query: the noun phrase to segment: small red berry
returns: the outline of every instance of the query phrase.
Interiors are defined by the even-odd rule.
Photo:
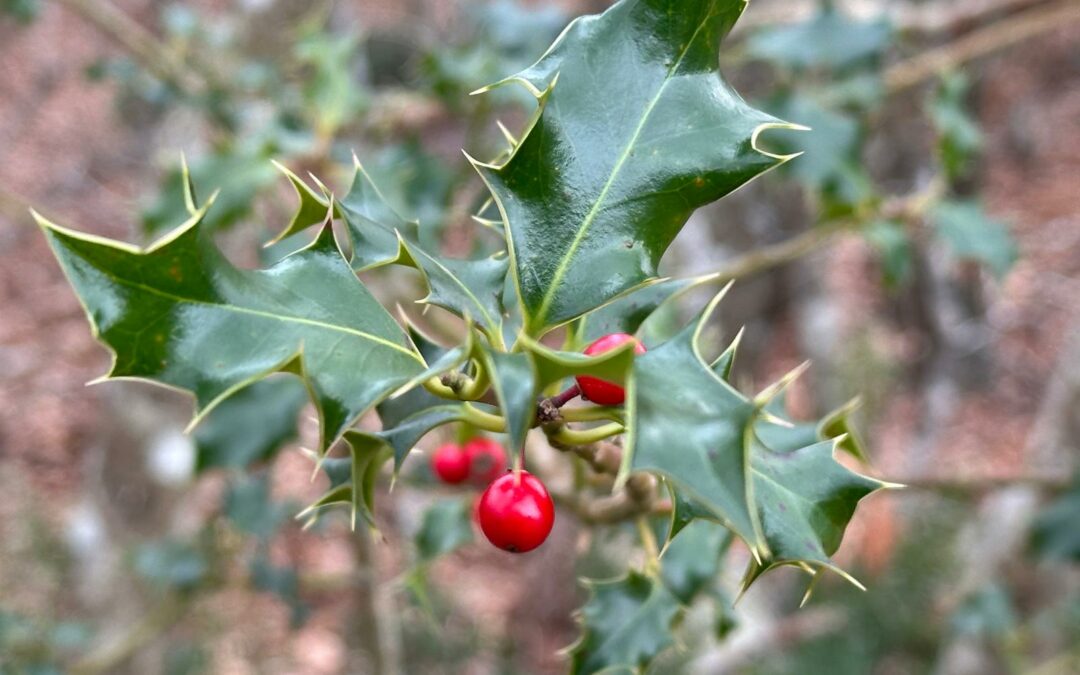
[[[481,497],[478,509],[481,529],[490,542],[497,547],[510,552],[521,553],[533,550],[542,544],[550,534],[554,521],[554,504],[541,480],[525,471],[519,473],[509,472],[491,483]]]
[[[625,400],[625,390],[619,385],[597,378],[589,376],[577,376],[576,381],[584,397],[597,404],[610,406],[622,404]],[[639,355],[645,353],[646,349],[643,344],[631,335],[623,333],[614,333],[601,337],[585,348],[584,354],[592,356],[611,350],[629,341],[635,342],[634,352]]]
[[[455,444],[444,444],[438,448],[432,456],[431,463],[433,471],[438,478],[447,483],[456,484],[464,481],[469,477],[471,463],[469,455],[459,446]]]
[[[476,437],[466,443],[463,449],[471,462],[471,476],[478,482],[485,486],[503,474],[507,467],[507,458],[506,453],[502,445],[493,439],[482,437]]]

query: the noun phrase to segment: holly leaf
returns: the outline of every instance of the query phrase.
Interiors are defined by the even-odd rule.
[[[757,413],[755,404],[737,392],[705,363],[699,352],[699,337],[705,323],[722,297],[722,293],[717,295],[696,320],[673,338],[636,359],[628,390],[627,402],[629,470],[656,472],[671,481],[677,490],[713,517],[729,527],[755,551],[764,545],[752,499],[749,450],[745,437]]]
[[[609,581],[584,580],[592,595],[579,612],[584,635],[568,650],[571,657],[571,673],[576,675],[612,671],[627,671],[638,672],[662,651],[673,643],[672,625],[681,612],[679,601],[662,582],[632,570],[625,578]]]
[[[577,317],[656,276],[659,259],[695,209],[716,200],[787,158],[759,150],[756,136],[767,128],[790,126],[748,106],[718,75],[719,44],[746,7],[743,0],[622,0],[601,15],[576,19],[535,65],[480,91],[514,83],[524,86],[540,103],[527,134],[504,164],[472,162],[489,187],[506,224],[514,276],[523,306],[525,332],[535,336]]]
[[[218,405],[195,430],[194,437],[196,448],[196,470],[201,472],[213,468],[241,468],[272,458],[283,445],[297,436],[297,419],[301,409],[308,399],[306,390],[297,379],[280,377],[257,382],[231,396]]]
[[[962,259],[973,260],[986,266],[998,278],[1004,277],[1018,258],[1018,249],[1006,223],[989,217],[979,202],[952,200],[940,202],[930,215],[938,235],[949,244],[955,256]]]
[[[623,384],[629,375],[635,357],[634,342],[627,342],[595,356],[588,356],[582,353],[555,350],[522,335],[519,341],[520,345],[531,357],[535,367],[538,388],[542,389],[550,385],[575,376],[587,375],[618,384]]]
[[[423,359],[416,353],[397,324],[356,277],[338,249],[328,225],[309,246],[264,270],[240,270],[223,256],[201,225],[207,207],[203,207],[184,225],[146,250],[62,228],[34,214],[85,309],[96,337],[114,352],[113,364],[106,378],[142,378],[193,393],[197,411],[193,425],[234,393],[274,372],[290,372],[301,377],[310,393],[320,421],[319,451],[325,451],[358,417],[425,369]]]
[[[685,605],[689,605],[699,593],[708,587],[718,574],[722,557],[732,542],[731,532],[717,524],[703,520],[695,520],[682,529],[679,536],[671,538],[661,554],[661,576],[668,589]]]
[[[691,499],[677,489],[670,481],[666,481],[672,501],[672,518],[668,529],[667,538],[668,543],[683,530],[696,520],[701,519],[719,522],[716,516],[697,502]]]
[[[476,260],[459,260],[432,254],[419,244],[419,224],[401,217],[389,203],[359,161],[354,157],[354,180],[348,193],[340,202],[317,194],[292,173],[283,169],[296,189],[300,202],[292,223],[275,240],[280,240],[314,224],[311,215],[321,207],[324,215],[330,207],[345,222],[352,248],[351,263],[358,272],[390,264],[395,264],[413,267],[420,272],[429,291],[427,296],[418,302],[438,306],[477,323],[494,339],[501,339],[503,313],[502,296],[509,265],[508,259],[501,254]]]
[[[853,578],[834,564],[830,557],[839,547],[844,532],[860,499],[879,489],[895,486],[852,472],[836,461],[833,455],[838,442],[830,440],[783,452],[772,451],[755,438],[751,441],[753,492],[760,513],[761,523],[768,545],[766,556],[760,560],[752,560],[743,580],[743,591],[764,572],[781,565],[793,565],[815,572],[825,569],[832,570],[862,588]]]
[[[438,501],[425,511],[420,528],[415,537],[415,543],[422,562],[429,562],[473,541],[473,535],[471,515],[472,509],[472,500],[459,498]]]
[[[528,431],[532,427],[537,405],[536,395],[538,391],[536,371],[529,355],[521,352],[509,353],[483,349],[481,353],[485,367],[490,376],[500,409],[506,420],[508,441],[512,455],[517,458],[523,448]]]

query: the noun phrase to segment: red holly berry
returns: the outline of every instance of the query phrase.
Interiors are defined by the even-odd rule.
[[[597,404],[610,406],[622,404],[625,400],[625,390],[619,385],[597,378],[589,376],[578,376],[576,380],[579,388],[585,398]],[[643,354],[646,350],[643,344],[631,335],[623,333],[612,333],[598,339],[585,348],[584,354],[591,356],[611,350],[628,341],[633,341],[635,354]]]
[[[436,449],[431,459],[432,469],[436,476],[444,482],[452,484],[460,483],[468,478],[471,466],[470,457],[458,444],[444,444]]]
[[[503,446],[498,442],[492,439],[484,437],[477,437],[465,443],[464,450],[471,464],[471,477],[485,486],[503,474],[507,466],[507,457]]]
[[[554,504],[541,480],[525,471],[509,472],[491,483],[481,497],[478,509],[481,529],[490,542],[497,547],[510,552],[521,553],[533,550],[542,544],[551,532],[554,520]]]

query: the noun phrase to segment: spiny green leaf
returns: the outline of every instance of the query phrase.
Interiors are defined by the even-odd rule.
[[[404,219],[393,208],[360,163],[355,161],[354,180],[348,194],[339,202],[333,201],[334,214],[345,220],[352,247],[352,266],[361,271],[389,264],[398,264],[417,268],[430,292],[421,302],[438,306],[477,322],[492,339],[501,339],[503,314],[502,295],[509,265],[508,259],[501,254],[476,260],[451,259],[430,252],[420,245],[418,223]],[[321,205],[324,215],[333,200],[319,196],[291,173],[285,172],[296,187],[300,200],[297,214],[290,225],[278,238],[289,236],[315,223],[307,213],[317,211]]]
[[[420,528],[416,535],[415,542],[422,561],[429,562],[458,548],[473,541],[472,520],[472,499],[457,498],[438,501],[425,511]]]
[[[719,572],[721,560],[732,540],[731,532],[716,523],[703,520],[696,520],[682,529],[680,534],[670,540],[661,555],[661,576],[668,589],[685,605],[689,605],[700,592],[709,586]]]
[[[977,261],[987,266],[995,276],[1001,278],[1009,271],[1018,257],[1018,249],[1006,223],[990,217],[977,201],[952,201],[940,202],[930,215],[940,237],[947,242],[957,257]]]
[[[672,625],[681,612],[678,599],[660,581],[632,570],[626,577],[612,581],[584,581],[591,592],[590,600],[581,608],[582,637],[569,651],[571,658],[571,674],[580,675],[602,672],[638,672],[663,650],[673,643]]]
[[[752,560],[743,582],[744,589],[763,573],[779,565],[795,565],[817,570],[824,568],[833,570],[855,583],[851,577],[835,566],[830,557],[839,547],[844,532],[860,499],[888,484],[854,473],[834,460],[835,441],[831,440],[784,452],[771,451],[755,438],[752,442],[752,461],[753,491],[768,544],[768,555],[760,562]]]
[[[96,336],[116,354],[108,378],[137,377],[193,392],[198,409],[197,421],[233,393],[276,371],[292,372],[305,380],[320,418],[320,450],[324,450],[364,413],[426,367],[393,319],[357,279],[336,246],[331,229],[327,226],[310,246],[264,270],[240,270],[229,263],[200,226],[206,206],[179,229],[147,250],[67,230],[38,217],[47,239],[86,310]]]
[[[213,210],[206,214],[203,224],[206,229],[215,230],[227,228],[250,213],[254,199],[259,192],[272,184],[275,178],[274,168],[269,159],[274,149],[263,144],[252,144],[251,147],[224,149],[202,158],[192,164],[190,172],[190,182],[206,191],[217,189],[220,193]],[[148,234],[157,234],[184,222],[189,216],[184,197],[187,182],[181,168],[166,173],[157,199],[142,213],[143,230]],[[327,213],[324,207],[320,219]]]
[[[501,339],[503,314],[502,303],[502,293],[509,265],[508,259],[503,255],[476,260],[463,260],[446,258],[429,254],[418,246],[401,239],[401,245],[424,278],[430,293],[420,302],[441,307],[462,317],[468,317],[476,322],[493,339]]]
[[[635,334],[643,323],[663,305],[689,291],[720,279],[717,273],[688,278],[671,278],[648,284],[619,297],[607,304],[583,316],[573,324],[574,342],[579,346],[584,346],[605,335],[613,333]]]
[[[718,295],[698,318],[675,337],[636,359],[628,394],[629,445],[630,469],[656,472],[670,480],[676,488],[730,528],[754,550],[764,545],[751,499],[750,470],[746,436],[756,413],[754,404],[736,391],[713,371],[700,356],[697,342],[702,327],[722,296]]]
[[[583,353],[554,350],[523,336],[520,343],[531,357],[535,367],[538,388],[542,389],[550,385],[578,375],[588,375],[622,385],[627,378],[633,365],[635,355],[633,342],[627,342],[615,348],[594,356],[588,356]]]
[[[523,448],[528,431],[532,426],[536,411],[538,386],[536,373],[530,355],[521,352],[509,353],[484,349],[483,354],[484,366],[489,372],[500,410],[506,419],[508,439],[512,455],[517,458]]]
[[[755,139],[761,130],[785,124],[748,106],[718,74],[719,44],[745,8],[745,0],[623,0],[601,15],[576,19],[535,65],[488,88],[510,83],[520,83],[539,100],[539,108],[526,136],[503,165],[474,163],[493,193],[507,226],[514,273],[524,308],[525,332],[534,336],[577,317],[655,276],[659,259],[694,210],[723,196],[786,158],[759,151]]]
[[[194,437],[196,448],[196,469],[201,472],[211,468],[242,468],[254,463],[272,458],[283,445],[297,436],[297,419],[301,409],[308,399],[306,391],[301,383],[293,378],[280,377],[257,382],[229,397],[216,407],[195,430]]]
[[[701,519],[719,522],[717,516],[694,500],[689,498],[670,481],[666,481],[672,501],[672,518],[667,535],[668,542],[674,538],[683,530],[696,520]]]

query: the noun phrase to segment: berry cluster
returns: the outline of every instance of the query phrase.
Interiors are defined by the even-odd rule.
[[[449,484],[458,484],[469,481],[488,485],[477,502],[474,516],[484,534],[493,545],[509,552],[522,553],[538,548],[551,532],[554,521],[554,504],[542,480],[524,470],[506,471],[507,455],[502,445],[492,439],[477,437],[462,445],[450,443],[440,446],[431,458],[432,470],[439,479]],[[625,400],[625,390],[617,384],[589,376],[577,376],[576,382],[583,398],[600,405],[610,406],[621,405]],[[616,348],[629,341],[634,341],[634,352],[640,355],[646,351],[644,346],[632,336],[624,333],[613,333],[600,338],[585,348],[584,354],[593,356]]]

